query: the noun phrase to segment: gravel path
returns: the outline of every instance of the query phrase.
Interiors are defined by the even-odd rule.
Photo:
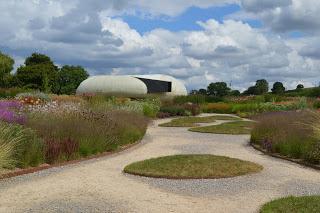
[[[240,136],[207,134],[190,132],[185,128],[172,128],[158,127],[158,123],[169,120],[161,120],[154,123],[148,130],[142,143],[124,152],[111,156],[59,168],[55,168],[35,173],[0,181],[0,212],[8,213],[15,212],[161,212],[257,212],[260,206],[269,200],[288,195],[307,195],[320,194],[320,172],[315,170],[306,168],[295,164],[263,155],[247,145],[249,136],[245,135]],[[122,169],[127,165],[133,162],[154,157],[177,154],[200,153],[223,155],[251,161],[263,165],[264,169],[261,173],[233,178],[214,180],[172,180],[145,178],[123,174]]]

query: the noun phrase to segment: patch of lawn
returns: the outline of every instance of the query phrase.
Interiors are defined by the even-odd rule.
[[[236,135],[241,134],[250,134],[254,124],[254,122],[248,121],[234,121],[236,122],[225,123],[218,125],[214,125],[202,127],[198,127],[189,129],[189,131],[205,133],[222,134],[232,134]]]
[[[263,213],[316,213],[320,212],[320,196],[314,196],[296,197],[290,196],[292,197],[283,198],[269,202],[263,206],[260,212]]]
[[[261,171],[263,167],[257,164],[250,162],[232,158],[222,156],[208,155],[176,155],[172,156],[168,156],[150,159],[130,164],[124,168],[124,172],[131,174],[137,175],[157,178],[180,179],[211,179],[224,178],[238,176],[247,174],[254,173]]]
[[[211,123],[216,121],[217,120],[241,120],[240,118],[229,116],[210,116],[206,117],[186,117],[174,119],[170,122],[162,124],[158,125],[160,126],[165,127],[196,127],[198,123]]]

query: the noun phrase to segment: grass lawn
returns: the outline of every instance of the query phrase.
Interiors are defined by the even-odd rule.
[[[257,164],[250,162],[232,158],[222,156],[208,155],[176,155],[172,156],[168,156],[150,159],[130,164],[124,168],[124,172],[131,174],[143,176],[159,178],[180,179],[209,179],[224,178],[238,176],[247,174],[254,173],[261,171],[263,167]]]
[[[205,133],[222,134],[236,134],[234,135],[241,134],[250,134],[252,128],[254,124],[254,122],[248,121],[234,121],[236,122],[225,123],[218,125],[214,125],[202,127],[198,127],[189,129],[190,131],[197,132]]]
[[[320,196],[306,196],[304,197],[292,197],[284,198],[272,201],[268,203],[263,206],[260,212],[263,213],[316,213],[320,212]]]
[[[158,125],[160,126],[165,127],[194,127],[198,126],[197,123],[211,123],[216,121],[217,120],[241,120],[240,118],[229,116],[225,116],[221,115],[223,116],[217,116],[199,117],[186,117],[174,119],[170,122],[162,124]]]

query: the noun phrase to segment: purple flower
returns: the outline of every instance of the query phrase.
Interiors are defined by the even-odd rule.
[[[22,105],[19,101],[15,101],[13,100],[9,101],[5,100],[7,101],[0,101],[0,109],[4,109],[13,108],[17,109],[22,107]]]
[[[26,120],[26,117],[23,115],[17,113],[22,106],[18,101],[0,101],[0,120],[10,123],[13,123],[24,124]]]

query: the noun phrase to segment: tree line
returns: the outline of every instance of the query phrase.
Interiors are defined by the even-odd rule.
[[[219,97],[230,96],[251,95],[261,95],[269,92],[269,85],[268,81],[264,79],[261,79],[256,81],[255,85],[250,87],[242,93],[238,90],[233,90],[229,87],[228,86],[226,82],[218,82],[210,83],[206,89],[203,88],[198,90],[193,90],[189,93],[192,94],[197,94],[210,96]],[[285,93],[286,89],[283,84],[282,82],[275,82],[272,87],[270,91],[274,94],[280,95]],[[303,89],[305,87],[301,84],[297,85],[297,90]]]
[[[8,55],[4,54],[0,52],[0,88],[8,88],[17,87],[25,89],[29,89],[38,90],[48,93],[63,94],[74,94],[77,88],[83,80],[87,79],[89,75],[87,71],[83,67],[79,66],[73,66],[65,65],[60,68],[54,64],[50,57],[43,54],[38,53],[34,53],[30,56],[26,58],[24,64],[19,67],[15,73],[12,73],[14,66],[14,60]]]

